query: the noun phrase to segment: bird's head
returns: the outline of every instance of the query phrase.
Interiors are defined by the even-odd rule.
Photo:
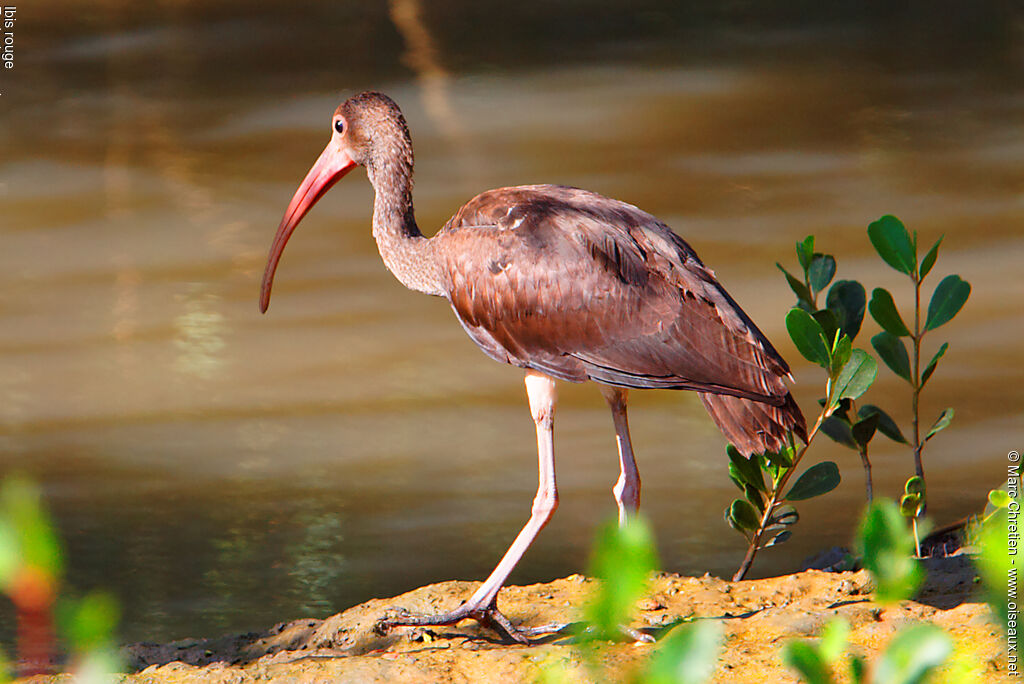
[[[261,286],[260,309],[264,313],[268,307],[275,271],[286,244],[299,222],[317,201],[339,180],[357,165],[367,167],[372,182],[379,169],[389,162],[398,162],[394,167],[411,179],[412,161],[412,146],[406,122],[397,104],[387,96],[376,92],[364,92],[349,98],[336,109],[331,121],[331,139],[296,191],[282,218],[270,250]]]

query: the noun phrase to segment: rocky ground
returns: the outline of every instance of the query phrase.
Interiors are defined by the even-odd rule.
[[[583,680],[579,647],[568,636],[553,636],[528,647],[503,643],[472,621],[441,628],[400,628],[385,636],[374,634],[373,626],[385,611],[400,607],[413,612],[436,612],[454,607],[474,590],[476,583],[454,581],[427,586],[393,598],[369,601],[323,620],[308,619],[279,624],[264,632],[159,644],[138,643],[124,648],[130,673],[122,681],[133,683],[163,683],[280,681],[291,682],[530,682],[553,663],[568,663]],[[797,680],[780,662],[780,648],[790,638],[815,636],[830,617],[841,614],[851,623],[853,648],[873,659],[899,627],[915,621],[930,621],[946,629],[984,672],[983,682],[1010,681],[1002,636],[976,595],[975,575],[966,556],[928,560],[929,580],[917,600],[883,608],[870,599],[870,579],[865,572],[826,572],[810,570],[792,575],[733,583],[709,576],[695,578],[663,573],[654,580],[648,596],[640,602],[636,627],[651,634],[681,618],[719,618],[725,627],[726,646],[713,679],[717,682],[788,682]],[[526,627],[579,619],[579,608],[593,581],[578,575],[548,583],[504,589],[500,597],[502,612]],[[596,657],[604,670],[603,681],[625,681],[658,645],[626,642],[599,645]],[[39,682],[65,679],[41,677]]]

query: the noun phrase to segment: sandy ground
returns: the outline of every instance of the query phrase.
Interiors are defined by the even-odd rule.
[[[528,647],[501,643],[494,634],[467,620],[454,627],[399,628],[384,636],[374,633],[373,626],[388,609],[403,608],[416,613],[451,609],[472,592],[477,583],[455,581],[430,585],[390,599],[372,600],[323,620],[307,619],[278,624],[263,632],[161,644],[135,643],[123,649],[130,673],[122,681],[134,683],[236,683],[260,681],[311,682],[536,682],[542,667],[564,663],[583,680],[579,647],[567,635],[547,637]],[[983,670],[985,682],[1015,680],[1006,673],[1006,654],[1000,631],[978,599],[974,572],[966,556],[927,560],[929,578],[918,599],[883,608],[870,599],[870,579],[864,571],[832,573],[813,570],[775,578],[739,582],[661,574],[656,577],[646,598],[640,601],[635,628],[657,635],[679,618],[720,619],[725,628],[726,645],[713,679],[717,682],[797,682],[781,663],[779,651],[787,639],[816,636],[829,617],[842,615],[852,624],[851,648],[873,659],[902,625],[927,620],[943,627]],[[499,606],[513,621],[526,627],[579,619],[579,608],[594,581],[577,575],[544,584],[504,589]],[[605,681],[627,681],[658,645],[625,642],[600,644],[596,653]],[[65,681],[66,677],[36,677],[33,681]]]

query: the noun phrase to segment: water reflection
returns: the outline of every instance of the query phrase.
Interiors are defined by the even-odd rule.
[[[792,298],[772,262],[789,258],[793,241],[810,232],[840,256],[840,276],[898,290],[902,282],[871,255],[863,229],[875,216],[894,211],[929,239],[945,233],[941,266],[973,282],[971,303],[943,333],[952,345],[925,398],[928,412],[956,405],[955,425],[929,444],[931,507],[945,522],[979,507],[985,490],[1002,482],[1001,459],[1024,428],[1024,381],[1016,342],[1024,331],[1019,257],[1024,251],[1021,16],[982,2],[930,27],[881,9],[863,16],[840,3],[812,23],[698,3],[599,4],[591,13],[570,2],[531,6],[460,3],[307,3],[285,15],[279,4],[198,2],[148,8],[113,2],[97,15],[51,0],[24,14],[24,59],[5,84],[4,194],[0,195],[0,464],[30,470],[43,481],[68,546],[69,580],[77,588],[110,585],[125,603],[125,638],[153,640],[258,628],[307,613],[318,615],[427,582],[485,576],[525,520],[536,484],[533,433],[519,374],[485,359],[465,337],[443,302],[406,292],[384,271],[369,233],[371,193],[360,171],[333,189],[304,222],[283,260],[270,316],[258,318],[254,297],[270,237],[294,188],[326,140],[329,114],[344,95],[371,86],[395,95],[408,115],[417,149],[417,207],[427,232],[479,190],[545,180],[585,186],[642,206],[681,231],[794,364],[799,402],[814,405],[817,376],[787,344],[781,320]],[[725,531],[720,512],[735,493],[722,465],[722,441],[692,395],[637,392],[631,420],[646,496],[666,567],[684,572],[732,573],[742,554],[741,541]],[[581,570],[593,525],[614,511],[615,450],[608,413],[593,388],[565,387],[557,431],[562,507],[512,579],[533,582]],[[759,557],[758,572],[785,571],[822,545],[844,543],[863,496],[859,462],[844,449],[821,445],[820,457],[840,461],[845,481],[835,494],[800,509],[806,524],[782,550]],[[881,445],[875,458],[877,490],[895,493],[912,466],[905,450]],[[905,388],[883,370],[875,398],[906,423]],[[985,40],[947,40],[957,21]],[[9,621],[0,619],[0,639],[10,638]]]
[[[223,354],[226,346],[223,336],[225,321],[224,317],[217,309],[219,297],[202,291],[203,285],[194,283],[190,293],[179,297],[182,313],[175,318],[174,325],[176,332],[174,343],[178,353],[174,367],[181,373],[203,379],[209,379],[217,372],[224,361]]]

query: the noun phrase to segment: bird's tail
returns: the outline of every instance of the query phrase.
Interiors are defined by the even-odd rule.
[[[701,400],[713,420],[728,440],[741,452],[746,455],[768,451],[778,451],[788,444],[787,434],[791,431],[806,443],[807,437],[805,418],[788,391],[779,406],[758,401],[720,394],[700,393]]]

